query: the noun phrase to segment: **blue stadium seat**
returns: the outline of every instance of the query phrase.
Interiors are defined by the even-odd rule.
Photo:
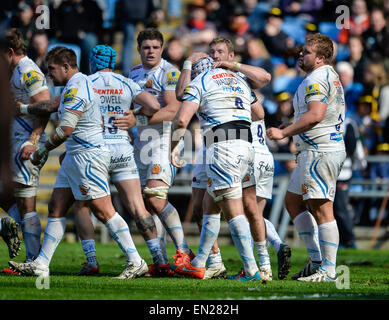
[[[332,39],[334,41],[338,42],[338,36],[340,31],[341,30],[336,27],[335,23],[331,22],[320,22],[318,28],[319,32],[326,35]]]
[[[297,22],[299,21],[284,21],[282,24],[281,29],[282,31],[295,40],[296,44],[304,44],[305,42],[305,36],[306,32],[303,24],[299,23]]]

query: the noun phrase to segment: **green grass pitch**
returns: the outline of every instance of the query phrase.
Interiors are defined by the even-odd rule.
[[[124,269],[125,258],[115,243],[103,244],[97,244],[97,254],[100,265],[100,275],[89,277],[78,277],[74,275],[81,267],[81,263],[85,260],[80,243],[60,243],[51,263],[49,289],[36,289],[36,277],[25,277],[0,273],[0,300],[7,300],[101,300],[202,300],[231,299],[235,300],[314,299],[389,299],[389,251],[349,250],[339,250],[337,265],[348,265],[350,273],[350,289],[338,289],[334,283],[303,283],[290,280],[290,276],[299,270],[306,263],[307,255],[304,249],[292,249],[292,268],[286,280],[277,280],[277,258],[273,248],[269,249],[272,263],[274,280],[265,284],[250,282],[240,282],[223,279],[205,280],[198,280],[180,277],[170,278],[144,278],[125,280],[112,279]],[[241,262],[236,249],[232,246],[225,246],[221,248],[224,261],[229,275],[237,273],[241,267]],[[0,268],[7,267],[8,257],[6,246],[3,242],[0,246]],[[140,254],[151,264],[151,258],[146,245],[137,245]],[[14,260],[23,262],[25,255],[24,248]],[[170,258],[174,253],[174,246],[168,245],[168,251]]]

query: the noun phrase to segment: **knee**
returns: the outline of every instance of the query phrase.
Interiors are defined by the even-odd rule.
[[[285,206],[292,219],[300,213],[304,212],[306,209],[305,203],[301,200],[303,199],[300,200],[297,195],[292,195],[288,193],[287,193],[285,197]]]
[[[168,202],[164,199],[159,199],[155,197],[147,197],[145,200],[146,204],[147,202],[147,207],[154,213],[158,213],[162,211],[166,206]]]

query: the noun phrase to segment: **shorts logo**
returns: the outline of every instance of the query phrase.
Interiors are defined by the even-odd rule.
[[[212,181],[209,177],[208,179],[208,187],[211,187],[212,185]]]
[[[306,98],[317,95],[321,95],[320,94],[319,84],[311,84],[306,87]]]
[[[172,71],[167,74],[167,86],[175,86],[177,84],[180,73],[181,72],[176,71]]]
[[[330,136],[330,140],[335,141],[341,141],[342,139],[342,135],[339,133],[331,133]]]
[[[159,174],[161,169],[159,165],[154,165],[152,169],[152,174]]]
[[[302,193],[303,195],[307,194],[308,191],[306,186],[303,184],[302,187]]]
[[[330,197],[334,197],[335,195],[335,191],[333,187],[332,186],[329,190],[329,195]]]
[[[64,96],[63,102],[64,104],[69,103],[71,103],[75,101],[75,99],[78,89],[76,88],[72,88],[65,91]]]
[[[146,82],[146,86],[145,84],[146,88],[152,88],[153,84],[153,83],[152,79],[150,79]]]
[[[40,81],[40,79],[38,74],[36,71],[32,70],[32,71],[27,72],[23,74],[23,79],[27,88],[29,88],[35,84],[36,83]]]
[[[80,185],[79,184],[79,188],[82,194],[83,195],[87,195],[90,188]]]
[[[242,182],[246,182],[250,180],[250,175],[246,175],[243,180]]]

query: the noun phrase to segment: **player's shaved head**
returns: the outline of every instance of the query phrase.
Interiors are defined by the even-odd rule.
[[[74,51],[65,47],[59,46],[58,46],[49,51],[46,58],[47,63],[52,62],[61,66],[65,65],[63,64],[67,64],[73,69],[74,69],[78,68],[77,63],[77,57]]]

